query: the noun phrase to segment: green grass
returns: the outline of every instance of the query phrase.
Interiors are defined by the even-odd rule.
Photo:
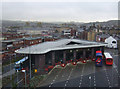
[[[10,80],[10,75],[6,77],[2,78],[2,85],[4,86],[9,83],[10,83],[11,81],[13,86],[14,85],[16,84],[13,84],[14,82],[14,77],[15,79],[17,75],[16,74],[16,73],[12,75],[12,80]]]
[[[45,75],[40,75],[38,76],[34,76],[31,80],[29,84],[30,89],[31,88],[35,88],[38,84],[39,83],[47,76]]]

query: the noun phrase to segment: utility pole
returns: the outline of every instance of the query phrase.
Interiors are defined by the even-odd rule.
[[[25,72],[25,88],[27,84],[26,81],[26,70]]]
[[[18,80],[18,69],[17,72],[17,85],[18,83],[17,87],[19,87]]]
[[[31,78],[31,55],[29,53],[29,59],[30,63],[29,61],[30,65],[30,80]]]
[[[26,76],[26,70],[23,70],[21,71],[25,73],[25,87],[27,87]]]
[[[31,78],[31,60],[30,49],[30,45],[29,47],[29,59],[30,71],[30,80]],[[30,37],[31,39],[31,36]]]
[[[11,70],[11,60],[12,58],[10,54],[10,56],[10,72]],[[10,75],[10,80],[12,80],[12,75]]]

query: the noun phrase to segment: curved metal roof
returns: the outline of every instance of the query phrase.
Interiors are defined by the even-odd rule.
[[[54,41],[46,42],[31,46],[24,48],[19,49],[15,51],[16,53],[31,54],[42,54],[46,53],[50,51],[61,50],[69,49],[84,48],[95,47],[106,46],[106,44],[105,43],[101,43],[89,41],[76,39],[59,39],[61,40]],[[77,44],[72,44],[66,45],[71,42],[72,42],[76,43]]]

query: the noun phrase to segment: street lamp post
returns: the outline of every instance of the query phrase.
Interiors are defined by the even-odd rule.
[[[27,86],[26,77],[26,70],[23,70],[21,71],[25,73],[25,88]]]
[[[31,78],[31,55],[29,53],[30,65],[30,80]]]
[[[17,71],[17,85],[18,83],[18,69]],[[16,86],[19,87],[19,85]]]
[[[30,45],[29,47],[29,59],[30,71],[30,80],[31,78],[31,60],[30,49]],[[31,39],[31,36],[30,37]]]
[[[11,67],[11,60],[12,58],[10,54],[10,72],[12,68]],[[12,80],[12,75],[10,75],[10,80]]]

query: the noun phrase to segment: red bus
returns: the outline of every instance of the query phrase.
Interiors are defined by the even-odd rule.
[[[105,52],[104,53],[104,57],[106,65],[112,65],[113,63],[113,59],[111,55],[109,54],[111,53]]]

